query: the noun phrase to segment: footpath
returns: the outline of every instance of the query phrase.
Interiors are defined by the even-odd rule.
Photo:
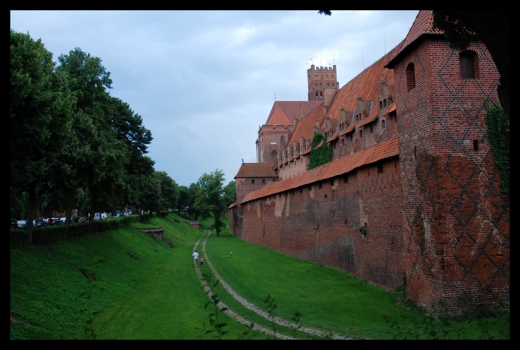
[[[271,318],[269,314],[254,305],[238,294],[221,278],[209,259],[206,250],[206,243],[211,231],[205,230],[203,235],[195,244],[195,251],[202,239],[202,250],[204,253],[205,258],[204,262],[209,266],[213,274],[219,281],[219,282],[231,296],[245,307],[269,321],[269,322],[274,321],[276,324],[291,328],[297,328],[299,325],[293,322],[277,317]],[[297,330],[314,336],[325,337],[329,336],[336,340],[345,340],[350,339],[335,333],[301,326]],[[224,312],[230,317],[239,322],[247,326],[249,326],[252,322],[229,308],[229,307],[221,301],[217,306],[221,309],[226,309]],[[287,340],[296,340],[296,338],[279,333],[265,327],[255,324],[254,324],[252,329],[277,338]],[[202,276],[199,268],[195,268],[197,274],[205,291],[210,299],[211,299],[213,293],[205,280]]]

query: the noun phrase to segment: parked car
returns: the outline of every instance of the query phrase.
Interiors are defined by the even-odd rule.
[[[18,228],[25,228],[27,224],[27,220],[23,219],[21,220],[17,220],[18,226]]]
[[[16,219],[12,218],[10,218],[10,227],[13,228],[18,228],[18,223]]]
[[[40,219],[35,219],[33,222],[33,227],[36,228],[48,225],[48,219],[44,218],[38,218]]]

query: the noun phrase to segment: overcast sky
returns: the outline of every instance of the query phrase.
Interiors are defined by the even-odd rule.
[[[259,126],[265,122],[275,100],[288,101],[307,101],[307,70],[311,65],[332,67],[336,63],[338,83],[343,86],[404,39],[419,11],[333,11],[331,16],[320,15],[317,11],[10,11],[11,29],[41,40],[57,62],[59,56],[76,48],[101,59],[113,82],[110,94],[129,104],[133,111],[142,117],[144,126],[151,131],[153,139],[147,153],[155,162],[155,171],[165,171],[179,185],[187,186],[198,181],[201,175],[220,169],[225,173],[225,184],[234,179],[242,162],[256,163],[256,142]]]

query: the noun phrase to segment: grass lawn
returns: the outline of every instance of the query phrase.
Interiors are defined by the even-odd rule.
[[[509,317],[493,318],[474,318],[470,321],[453,321],[443,324],[426,315],[397,306],[392,293],[371,285],[340,270],[293,258],[269,249],[250,244],[235,237],[225,230],[219,238],[213,233],[207,239],[204,253],[201,239],[203,232],[195,229],[178,216],[171,214],[164,218],[153,217],[148,224],[134,223],[127,228],[84,236],[57,243],[42,246],[36,249],[25,247],[10,247],[10,310],[11,316],[10,339],[164,339],[177,340],[200,339],[217,339],[217,334],[208,320],[212,305],[205,307],[209,300],[194,269],[191,254],[197,241],[199,253],[212,263],[223,280],[248,301],[268,312],[269,308],[265,300],[269,296],[274,299],[273,314],[290,321],[297,311],[301,314],[300,325],[338,333],[353,339],[413,339],[417,338],[482,339],[498,338],[509,339]],[[219,322],[224,322],[222,339],[270,339],[267,335],[254,331],[247,333],[247,327],[221,313]],[[240,315],[259,325],[272,329],[272,323],[244,307],[225,291],[221,285],[217,285],[214,291],[225,304]],[[173,247],[141,232],[136,227],[159,226],[164,227],[164,236],[172,242]],[[303,339],[317,338],[305,333],[275,325],[276,331]],[[207,262],[199,269],[203,272],[211,271]],[[203,228],[213,222],[202,221]]]

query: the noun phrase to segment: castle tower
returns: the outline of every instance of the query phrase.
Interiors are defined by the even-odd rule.
[[[510,223],[509,200],[500,190],[499,178],[488,142],[482,142],[486,133],[484,98],[490,97],[497,101],[496,87],[499,83],[499,75],[484,44],[473,41],[467,50],[460,52],[450,49],[442,33],[432,28],[432,11],[420,11],[398,54],[385,66],[394,70],[398,102],[396,106],[398,118],[399,154],[404,201],[403,216],[403,228],[405,247],[403,262],[406,280],[406,295],[426,308],[431,308],[442,300],[450,312],[457,313],[468,303],[472,306],[493,304],[500,301],[509,306],[510,264]]]
[[[339,88],[339,84],[337,80],[336,69],[336,64],[331,67],[315,67],[313,63],[310,69],[307,70],[308,84],[308,101],[323,101],[327,107],[329,105]]]

